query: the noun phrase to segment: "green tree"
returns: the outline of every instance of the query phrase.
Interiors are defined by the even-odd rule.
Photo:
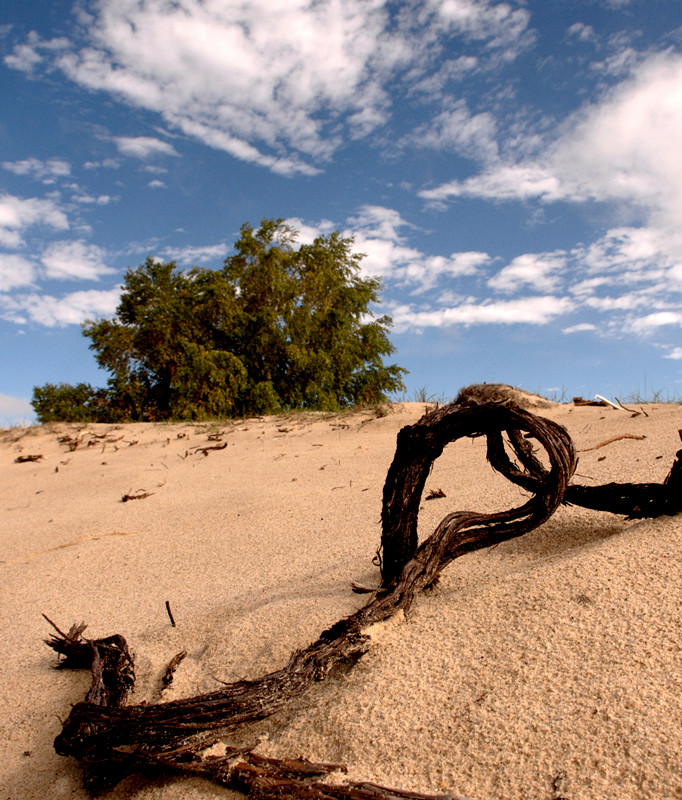
[[[102,421],[108,414],[108,394],[105,389],[97,388],[85,383],[73,385],[63,383],[57,384],[48,383],[33,389],[33,397],[31,402],[39,421],[43,423],[54,421],[77,422],[95,422]]]
[[[318,238],[311,244],[296,246],[296,231],[280,220],[264,220],[258,230],[245,223],[233,251],[220,270],[179,270],[174,262],[162,263],[149,258],[141,266],[126,272],[122,296],[114,319],[87,322],[82,328],[99,365],[110,372],[108,400],[112,419],[183,419],[229,416],[303,408],[328,410],[383,401],[388,393],[403,390],[403,368],[382,363],[394,350],[388,337],[391,321],[388,316],[373,317],[369,306],[379,302],[380,281],[360,276],[361,255],[352,252],[352,240],[335,233]]]

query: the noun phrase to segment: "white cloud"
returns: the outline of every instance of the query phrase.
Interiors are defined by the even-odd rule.
[[[567,33],[572,36],[583,42],[596,43],[598,39],[592,26],[580,22],[576,22],[567,29]]]
[[[549,169],[533,163],[495,166],[480,174],[471,177],[463,181],[455,180],[447,182],[435,188],[421,191],[418,195],[426,200],[441,201],[454,197],[479,197],[496,200],[516,200],[539,199],[545,201],[554,201],[562,199],[579,199],[567,196],[566,187],[562,185],[560,178]]]
[[[682,63],[682,54],[668,52],[630,61],[628,77],[593,103],[588,104],[552,133],[556,140],[534,150],[540,154],[516,162],[490,162],[480,173],[460,181],[454,180],[421,192],[423,199],[439,204],[453,197],[479,197],[496,201],[591,202],[611,203],[618,214],[640,221],[640,226],[615,226],[594,241],[565,253],[565,267],[557,254],[522,254],[488,282],[491,287],[503,291],[535,284],[540,292],[555,292],[562,278],[575,302],[596,313],[610,316],[606,328],[615,332],[649,333],[679,324],[682,286]],[[645,308],[651,313],[638,317]]]
[[[659,311],[644,316],[633,321],[633,327],[636,332],[649,332],[655,329],[668,326],[682,326],[682,311]]]
[[[15,47],[12,54],[5,56],[4,62],[8,67],[29,73],[33,72],[34,68],[44,60],[44,56],[40,52],[53,53],[68,48],[69,44],[68,40],[64,38],[57,38],[50,40],[42,40],[36,32],[31,31],[27,38],[27,42]]]
[[[84,162],[83,167],[90,170],[101,168],[112,169],[116,169],[120,168],[120,161],[116,159],[112,158],[107,158],[101,161],[90,161]]]
[[[47,199],[40,199],[36,198],[24,199],[11,195],[5,194],[0,196],[0,245],[11,248],[17,248],[23,246],[22,231],[29,226],[42,224],[57,230],[67,230],[69,226],[68,220],[65,214],[54,201]]]
[[[507,3],[494,4],[477,0],[432,0],[426,5],[436,9],[436,14],[443,25],[449,29],[477,40],[489,40],[489,47],[511,47],[515,55],[517,49],[527,44],[532,35],[527,29],[531,14],[525,9],[514,9]],[[506,58],[512,57],[512,53],[507,53]]]
[[[682,347],[675,347],[668,353],[663,356],[664,358],[678,360],[682,360]]]
[[[34,264],[29,260],[20,255],[14,254],[0,253],[0,292],[6,292],[17,287],[28,286],[33,282],[36,273]]]
[[[487,162],[496,160],[498,156],[498,146],[496,141],[497,125],[494,116],[487,112],[472,115],[463,100],[453,108],[443,112],[435,117],[427,124],[418,127],[403,143],[412,147],[421,147],[453,151],[465,157],[481,160]]]
[[[398,211],[386,207],[374,205],[363,205],[356,216],[349,217],[347,221],[353,231],[361,231],[364,237],[371,238],[385,239],[396,242],[402,240],[399,231],[403,228],[409,228],[413,227],[410,223],[403,219]]]
[[[33,45],[29,45],[19,45],[15,47],[12,54],[5,56],[4,63],[9,67],[21,71],[28,72],[32,72],[34,68],[44,60]]]
[[[166,248],[162,251],[162,255],[166,258],[177,262],[184,265],[199,265],[203,262],[223,261],[227,255],[230,248],[224,243],[204,246],[190,246],[179,248]]]
[[[102,206],[110,204],[115,199],[108,195],[93,196],[86,194],[77,194],[72,198],[77,202],[86,205],[97,205]]]
[[[78,291],[59,298],[53,296],[34,293],[24,295],[0,296],[0,317],[13,322],[24,324],[30,321],[48,327],[61,327],[72,324],[80,324],[89,319],[103,317],[108,317],[113,315],[120,299],[120,286],[111,290],[99,291]]]
[[[482,252],[453,252],[449,256],[428,255],[417,249],[408,245],[401,231],[415,227],[401,217],[397,210],[375,205],[365,205],[360,208],[357,214],[348,218],[346,227],[341,230],[342,236],[354,238],[353,252],[365,254],[360,266],[364,274],[389,280],[399,286],[410,287],[416,292],[423,292],[434,287],[443,276],[452,278],[474,275],[478,269],[491,261],[490,255]],[[318,235],[327,235],[340,227],[327,220],[317,225],[307,225],[296,219],[291,219],[287,222],[300,232],[299,241],[310,242]]]
[[[25,159],[13,162],[3,161],[1,167],[18,175],[29,175],[42,181],[47,184],[54,183],[56,178],[70,176],[71,169],[70,164],[62,159],[58,158],[51,158],[43,161],[33,157]]]
[[[495,290],[510,293],[529,287],[541,292],[555,291],[561,282],[560,272],[566,267],[566,253],[562,251],[552,253],[532,254],[525,254],[514,258],[510,264],[505,267],[488,281],[488,285]]]
[[[98,280],[100,276],[114,272],[105,263],[105,252],[98,246],[79,240],[75,241],[58,241],[51,244],[44,250],[40,259],[45,269],[46,278],[60,280],[68,279],[89,280]]]
[[[120,153],[125,156],[137,158],[144,160],[158,156],[179,156],[179,154],[172,145],[164,141],[154,137],[149,137],[142,136],[138,137],[115,137],[114,140]]]
[[[501,60],[512,60],[531,40],[528,11],[490,0],[431,0],[401,9],[380,0],[273,1],[188,0],[166,3],[137,0],[100,0],[83,19],[87,38],[85,44],[75,42],[63,53],[63,42],[44,43],[34,34],[5,61],[10,67],[35,71],[51,47],[57,53],[51,62],[81,86],[109,92],[131,105],[157,112],[170,124],[206,143],[283,174],[308,173],[316,169],[307,159],[327,160],[345,139],[368,135],[389,118],[392,109],[388,87],[409,68],[410,82],[405,88],[446,80]],[[473,43],[478,57],[464,52],[444,67],[441,54],[455,43],[461,50]]]
[[[678,229],[682,228],[682,149],[678,146],[682,135],[682,54],[666,53],[650,57],[638,65],[631,76],[605,95],[600,102],[587,105],[563,125],[558,141],[548,144],[543,153],[535,159],[516,163],[501,163],[463,181],[451,181],[420,193],[426,200],[443,201],[450,197],[480,197],[499,200],[522,200],[535,199],[545,202],[563,200],[582,202],[593,200],[624,202],[643,210],[653,224]]]
[[[488,301],[463,303],[457,306],[424,310],[416,310],[408,305],[398,306],[391,309],[395,330],[399,332],[414,328],[465,326],[480,324],[493,324],[500,325],[521,324],[542,325],[573,310],[574,304],[570,299],[551,296],[541,296],[515,300],[492,302]]]
[[[623,82],[600,103],[586,108],[578,116],[569,133],[562,137],[550,160],[565,187],[565,194],[586,199],[626,201],[645,208],[656,224],[682,225],[682,151],[679,144],[682,133],[682,54],[666,54],[650,58],[637,68],[632,78]]]
[[[157,179],[153,180],[148,183],[148,187],[152,189],[162,189],[167,188],[165,182],[164,182],[160,180]]]
[[[278,174],[287,175],[304,174],[311,175],[318,174],[320,170],[296,157],[278,157],[264,154],[260,150],[243,139],[236,137],[225,131],[217,129],[213,126],[175,115],[168,115],[169,121],[176,125],[184,132],[213,148],[224,151],[238,159],[263,166]]]
[[[569,334],[581,332],[591,332],[597,330],[597,326],[591,323],[579,323],[562,329],[562,333]]]

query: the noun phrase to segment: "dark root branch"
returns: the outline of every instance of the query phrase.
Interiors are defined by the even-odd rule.
[[[382,583],[362,608],[325,631],[307,648],[293,652],[286,667],[253,680],[239,680],[209,694],[150,705],[122,705],[134,682],[133,662],[122,636],[93,640],[83,638],[84,622],[64,633],[48,620],[57,632],[46,643],[63,657],[60,666],[91,668],[93,683],[85,701],[75,705],[54,744],[59,754],[76,758],[83,766],[85,787],[94,795],[109,790],[130,773],[199,775],[257,798],[305,798],[311,800],[390,800],[400,798],[423,800],[432,796],[399,791],[367,783],[326,784],[318,780],[333,771],[344,771],[342,765],[314,764],[301,759],[270,760],[245,749],[226,747],[224,755],[201,755],[212,745],[293,703],[315,683],[351,668],[369,649],[368,627],[402,610],[407,612],[418,593],[434,585],[444,567],[463,554],[522,535],[546,521],[563,501],[633,517],[678,513],[682,508],[682,449],[664,484],[611,484],[595,487],[569,485],[577,463],[573,444],[565,428],[520,407],[512,396],[499,391],[494,397],[476,387],[459,395],[457,402],[434,410],[399,432],[395,456],[384,485],[381,548],[374,560],[381,567]],[[494,469],[532,495],[522,506],[495,513],[460,511],[446,515],[431,536],[418,546],[417,520],[425,482],[433,464],[448,443],[474,435],[487,437],[487,457]],[[546,452],[548,468],[535,455],[536,445]],[[169,681],[177,664],[170,662]]]

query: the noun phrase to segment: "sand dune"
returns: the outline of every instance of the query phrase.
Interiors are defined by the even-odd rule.
[[[122,632],[135,655],[138,679],[134,701],[158,702],[164,667],[179,650],[188,650],[165,700],[218,689],[220,682],[252,677],[284,665],[290,653],[366,601],[349,590],[351,581],[376,586],[379,574],[371,562],[380,536],[381,491],[400,427],[417,421],[426,407],[410,403],[392,406],[387,414],[297,415],[212,424],[57,425],[0,432],[0,594],[0,798],[84,798],[78,764],[56,755],[51,744],[72,704],[84,698],[90,674],[54,671],[55,657],[41,641],[50,632],[41,612],[63,628],[85,619],[91,637]],[[372,649],[349,674],[317,686],[300,707],[263,723],[256,729],[260,753],[346,763],[349,777],[422,792],[451,792],[478,800],[610,800],[682,798],[682,581],[682,516],[636,521],[578,508],[561,508],[547,524],[519,539],[459,559],[446,570],[436,590],[421,596],[406,619],[393,619],[376,630]],[[679,446],[682,406],[646,405],[647,415],[567,404],[535,409],[567,427],[581,453],[578,471],[582,483],[663,480]],[[452,443],[435,465],[426,489],[442,489],[447,497],[423,503],[419,532],[426,537],[447,512],[458,509],[492,510],[520,504],[524,495],[487,466],[483,439]],[[114,798],[216,798],[240,796],[198,779],[150,782],[131,777],[109,795]],[[588,449],[622,433],[646,437],[619,439],[596,449]],[[178,626],[171,627],[164,602],[169,601]],[[15,462],[21,455],[43,456],[38,461]]]

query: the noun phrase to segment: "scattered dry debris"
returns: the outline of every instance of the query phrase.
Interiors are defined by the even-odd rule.
[[[431,500],[441,498],[445,498],[446,496],[445,492],[440,488],[435,490],[433,489],[429,490],[429,492],[425,500]]]
[[[572,401],[574,405],[579,406],[599,406],[603,407],[607,406],[607,403],[601,400],[586,400],[579,396],[577,397],[573,397]]]
[[[22,455],[15,458],[15,463],[19,463],[36,462],[44,458],[43,454],[38,454],[34,455]]]

